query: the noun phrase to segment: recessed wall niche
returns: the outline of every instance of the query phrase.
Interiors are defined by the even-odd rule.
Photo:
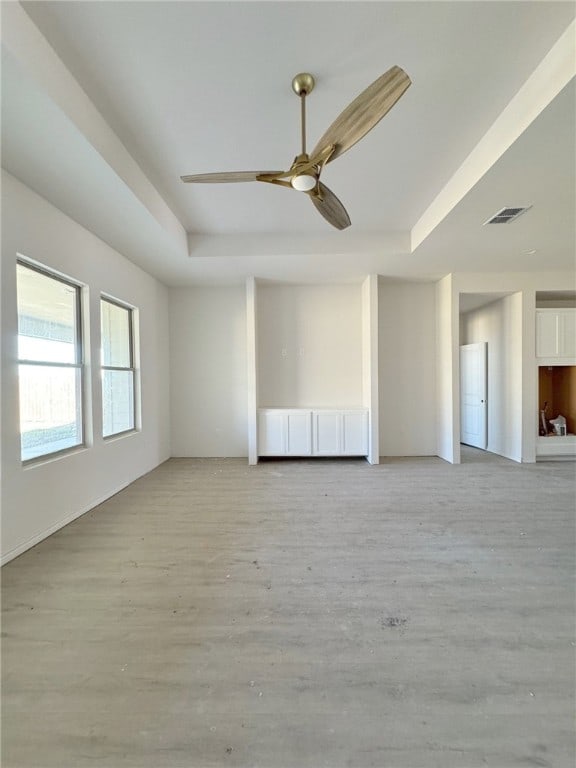
[[[567,434],[576,434],[576,366],[540,366],[538,373],[539,397],[539,404],[540,414],[545,409],[545,416],[547,420],[556,419],[560,414],[566,418]],[[543,426],[540,420],[539,425],[539,432],[543,432]]]
[[[300,407],[360,407],[363,401],[362,338],[362,286],[358,284],[334,285],[297,285],[260,282],[257,288],[257,361],[258,407]]]
[[[250,276],[246,281],[248,388],[248,459],[250,464],[256,464],[260,455],[271,455],[272,446],[282,456],[308,455],[313,456],[365,456],[372,465],[379,463],[378,406],[378,347],[377,342],[378,280],[376,275],[367,275],[361,283],[335,284],[298,284],[271,282]]]

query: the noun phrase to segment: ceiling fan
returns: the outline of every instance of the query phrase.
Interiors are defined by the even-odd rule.
[[[294,189],[307,194],[320,214],[332,225],[340,230],[347,228],[351,223],[349,216],[341,202],[319,179],[325,165],[343,154],[368,133],[394,105],[411,84],[410,78],[400,67],[394,66],[376,80],[345,108],[319,140],[310,155],[306,152],[306,96],[312,92],[315,84],[314,77],[308,73],[300,73],[293,78],[292,87],[301,100],[301,131],[302,145],[301,152],[294,160],[288,171],[246,171],[200,174],[181,176],[182,181],[188,183],[227,183],[259,181]]]

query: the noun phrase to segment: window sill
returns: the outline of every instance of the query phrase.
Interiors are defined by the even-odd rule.
[[[103,437],[103,441],[106,443],[114,442],[140,433],[139,429],[135,428],[128,430]]]
[[[62,459],[87,451],[90,447],[85,444],[76,446],[56,452],[35,457],[21,461],[22,468],[26,470],[53,463]]]

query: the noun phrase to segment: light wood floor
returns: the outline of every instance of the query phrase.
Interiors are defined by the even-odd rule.
[[[437,459],[397,459],[372,467],[359,460],[270,461],[249,468],[244,460],[173,459],[3,568],[3,768],[201,768],[257,766],[261,768],[458,768],[574,767],[574,463],[521,465],[469,450],[461,466],[450,466]]]

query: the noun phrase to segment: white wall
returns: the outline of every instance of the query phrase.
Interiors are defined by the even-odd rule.
[[[436,455],[436,332],[435,328],[436,286],[432,283],[415,283],[400,281],[387,281],[381,277],[379,284],[379,389],[380,415],[380,452],[382,456]]]
[[[257,291],[258,299],[257,323],[258,337],[258,386],[260,407],[311,407],[315,406],[338,407],[359,407],[363,401],[362,369],[362,285],[284,285],[259,283]]]
[[[379,329],[378,321],[379,315],[379,283],[377,274],[372,274],[365,279],[362,285],[362,349],[363,405],[369,409],[369,447],[367,459],[372,464],[378,464],[380,459],[380,432],[379,409],[379,369],[378,365],[379,353],[378,333]]]
[[[459,407],[459,336],[458,297],[455,291],[453,275],[448,275],[436,283],[436,378],[437,432],[437,455],[452,463],[460,463],[460,453],[459,434],[460,430]]]
[[[171,425],[173,456],[206,457],[222,457],[247,456],[248,449],[247,412],[248,402],[247,379],[246,316],[246,294],[244,286],[178,289],[170,290]]]
[[[168,293],[162,285],[11,176],[2,173],[2,414],[2,557],[5,562],[113,494],[169,457]],[[107,442],[100,437],[102,415],[100,399],[100,375],[96,365],[88,368],[86,379],[92,396],[86,417],[89,444],[86,448],[50,461],[23,467],[20,458],[17,365],[16,257],[18,253],[59,271],[88,286],[89,330],[86,346],[97,361],[100,344],[99,294],[104,292],[137,307],[139,311],[142,419],[142,428],[138,432]]]
[[[522,460],[522,298],[520,293],[516,293],[468,313],[462,314],[460,344],[487,342],[488,407],[487,411],[488,433],[487,450],[517,461]]]
[[[246,352],[247,374],[247,419],[248,459],[250,466],[258,463],[258,431],[257,412],[258,408],[257,349],[257,285],[254,276],[246,279]]]

